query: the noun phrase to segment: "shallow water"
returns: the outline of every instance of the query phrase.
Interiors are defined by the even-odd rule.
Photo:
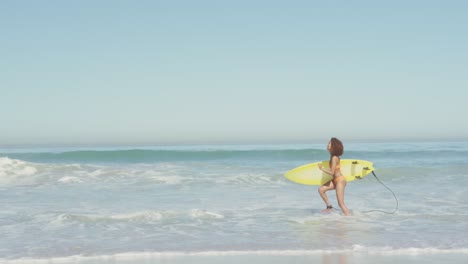
[[[299,185],[285,180],[283,173],[302,164],[329,159],[323,145],[215,146],[146,147],[135,149],[114,148],[74,149],[0,149],[0,232],[3,238],[0,242],[0,259],[5,261],[68,258],[79,255],[88,257],[148,254],[155,256],[162,254],[213,252],[215,256],[231,252],[292,252],[353,253],[357,252],[399,254],[398,252],[422,254],[446,252],[463,255],[468,253],[468,240],[465,235],[468,225],[468,207],[463,199],[468,192],[468,142],[434,142],[430,143],[397,143],[347,144],[343,158],[373,160],[377,176],[398,196],[399,208],[395,215],[370,210],[394,211],[396,202],[391,192],[379,183],[372,175],[349,183],[346,190],[346,202],[353,215],[345,218],[338,209],[330,214],[320,214],[325,205],[318,195],[316,186]],[[333,204],[337,207],[335,193],[328,192]]]

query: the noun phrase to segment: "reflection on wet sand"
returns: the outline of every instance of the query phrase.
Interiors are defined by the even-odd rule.
[[[347,264],[348,262],[348,254],[342,253],[337,253],[333,254],[323,254],[322,257],[322,264]]]

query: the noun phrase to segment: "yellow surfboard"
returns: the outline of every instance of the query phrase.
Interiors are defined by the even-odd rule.
[[[323,168],[329,169],[329,160],[304,165],[293,169],[285,173],[285,177],[290,180],[297,183],[301,184],[310,185],[322,185],[333,179],[332,176],[318,169],[318,164],[321,163]],[[348,182],[353,180],[362,178],[370,173],[374,170],[373,163],[368,161],[363,160],[341,159],[340,162],[340,169],[342,174]]]

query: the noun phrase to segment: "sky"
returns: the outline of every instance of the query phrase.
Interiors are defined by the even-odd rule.
[[[205,1],[19,1],[1,0],[0,5],[0,146],[37,144],[48,145],[250,143],[301,143],[326,141],[333,136],[347,141],[468,139],[468,15],[468,1]]]

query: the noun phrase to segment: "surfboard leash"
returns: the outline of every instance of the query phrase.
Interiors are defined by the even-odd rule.
[[[380,180],[374,172],[373,170],[372,173],[377,180],[379,182],[392,193],[396,201],[396,206],[393,212],[389,212],[381,210],[374,210],[366,211],[363,213],[377,212],[381,212],[387,214],[394,214],[398,211],[399,203],[397,198],[394,192]]]

